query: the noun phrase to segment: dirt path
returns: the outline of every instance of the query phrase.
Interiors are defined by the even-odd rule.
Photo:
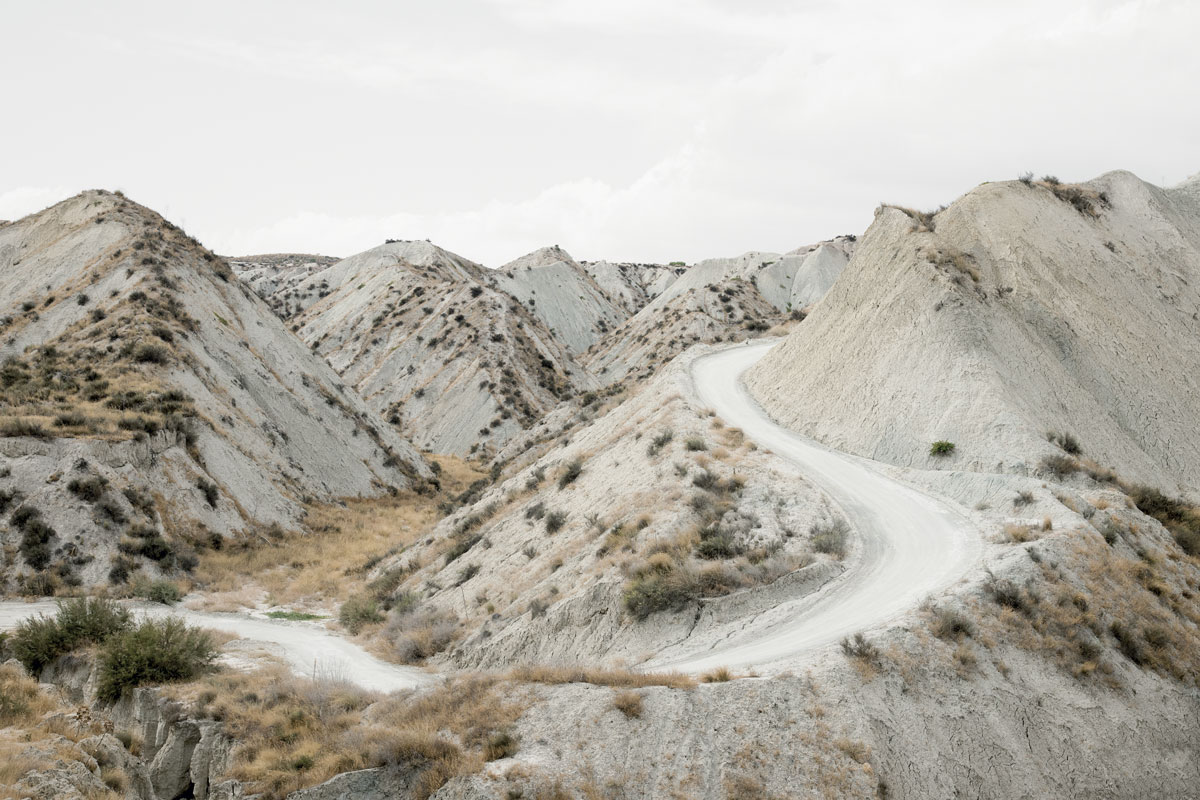
[[[924,598],[955,583],[979,562],[981,553],[980,535],[965,517],[937,499],[889,477],[873,462],[833,451],[772,422],[745,389],[740,376],[772,347],[773,343],[735,347],[698,359],[691,368],[697,396],[728,424],[742,429],[750,439],[796,467],[805,477],[825,490],[843,510],[861,541],[861,551],[843,575],[816,594],[781,606],[717,643],[684,644],[676,651],[661,654],[645,666],[698,672],[721,666],[762,666],[834,643],[846,636],[882,624],[913,608]]]

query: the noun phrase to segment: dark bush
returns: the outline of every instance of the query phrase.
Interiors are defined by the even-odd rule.
[[[546,514],[545,519],[545,528],[548,533],[553,534],[559,531],[565,524],[567,517],[566,512],[556,511],[551,511]]]
[[[107,480],[100,476],[90,476],[80,479],[72,479],[67,485],[68,491],[85,501],[94,503],[102,497],[108,484]]]
[[[943,440],[932,442],[929,452],[931,456],[940,457],[948,456],[955,451],[955,443]]]
[[[133,629],[119,632],[109,638],[102,651],[97,695],[101,700],[116,701],[128,690],[143,685],[193,679],[210,666],[217,652],[210,636],[205,631],[187,626],[181,619],[170,617],[159,620],[145,620]]]
[[[135,348],[132,355],[135,362],[141,363],[166,364],[170,361],[169,351],[164,347],[159,345],[147,343],[143,343]]]
[[[11,647],[14,654],[33,675],[39,675],[43,668],[60,656],[84,645],[101,644],[114,634],[128,628],[132,622],[130,613],[110,600],[99,598],[79,598],[59,603],[55,617],[39,616],[22,621],[11,639]]]
[[[0,427],[0,436],[7,437],[21,437],[50,438],[51,434],[41,424],[23,419],[14,419],[4,422]]]
[[[574,459],[567,465],[559,479],[557,487],[561,490],[575,481],[581,474],[583,470],[582,462],[578,459]]]
[[[216,484],[203,478],[197,480],[196,486],[203,494],[208,505],[213,508],[216,508],[219,497],[219,492]]]

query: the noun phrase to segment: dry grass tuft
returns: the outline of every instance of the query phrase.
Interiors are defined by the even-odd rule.
[[[696,679],[687,674],[670,672],[645,673],[628,670],[579,667],[523,666],[514,669],[505,676],[517,682],[552,684],[585,683],[620,688],[641,688],[651,686],[663,686],[676,689],[690,689],[696,686]]]
[[[642,695],[633,691],[627,691],[618,693],[614,696],[613,703],[614,708],[621,712],[628,718],[632,719],[641,717],[644,709],[644,699]]]

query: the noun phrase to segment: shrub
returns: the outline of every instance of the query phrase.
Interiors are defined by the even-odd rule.
[[[974,622],[957,610],[944,608],[933,609],[932,633],[937,637],[949,641],[959,641],[963,638],[968,638],[973,636],[975,632]]]
[[[561,490],[572,483],[579,477],[583,470],[582,462],[578,459],[574,459],[567,465],[558,482],[558,488]]]
[[[144,343],[136,347],[133,352],[132,356],[135,361],[139,363],[166,364],[169,360],[169,352],[165,347],[155,344]]]
[[[392,640],[393,654],[403,663],[418,663],[443,651],[452,643],[458,634],[458,619],[451,613],[432,608],[408,608],[394,611],[384,631],[385,638]]]
[[[10,647],[14,655],[32,674],[37,675],[49,664],[62,655],[87,644],[101,644],[114,634],[131,626],[131,613],[110,600],[99,598],[80,598],[59,602],[55,617],[41,615],[22,621],[11,638]]]
[[[644,570],[628,583],[623,598],[626,607],[635,618],[641,620],[658,611],[669,609],[679,609],[699,595],[699,585],[697,579],[690,571],[669,563],[665,565],[657,564]]]
[[[705,451],[709,448],[703,438],[697,436],[693,436],[685,440],[685,448],[689,451]]]
[[[142,580],[135,581],[133,588],[133,595],[147,600],[165,605],[173,605],[181,600],[183,595],[177,584],[167,580]]]
[[[205,499],[209,506],[215,509],[219,498],[219,492],[216,484],[203,478],[199,478],[196,483],[197,488],[201,491]]]
[[[111,496],[106,495],[95,504],[97,513],[118,525],[122,525],[128,521],[128,517],[119,502]]]
[[[1041,469],[1050,473],[1057,479],[1061,480],[1074,474],[1082,469],[1080,465],[1075,459],[1065,455],[1057,454],[1051,454],[1046,456],[1041,460],[1040,465]]]
[[[1134,486],[1129,491],[1130,497],[1140,511],[1156,519],[1166,527],[1184,552],[1193,556],[1200,556],[1200,511],[1181,500],[1168,497],[1159,490],[1146,486]]]
[[[90,422],[89,418],[82,414],[77,412],[67,412],[56,415],[54,423],[56,427],[80,427],[87,426]]]
[[[851,637],[843,638],[840,643],[841,649],[846,656],[872,665],[878,665],[880,661],[880,653],[878,647],[867,639],[862,632],[858,632]]]
[[[1031,504],[1034,500],[1034,494],[1030,491],[1019,491],[1012,502],[1014,506],[1019,507]]]
[[[930,447],[929,454],[936,457],[942,457],[947,456],[954,452],[956,445],[952,442],[943,440],[939,440],[932,443]]]
[[[640,718],[644,709],[644,702],[643,697],[640,693],[632,691],[626,691],[615,694],[613,702],[614,707],[628,718]]]
[[[14,419],[4,422],[0,427],[0,436],[7,437],[23,437],[50,438],[51,433],[38,423],[22,419]]]
[[[518,750],[518,739],[507,731],[498,731],[492,733],[487,739],[483,753],[485,762],[513,756]]]
[[[812,545],[817,552],[825,553],[840,558],[844,558],[849,531],[849,527],[844,519],[838,518],[825,525],[816,525],[811,529]]]
[[[564,525],[567,518],[567,513],[560,511],[552,511],[545,514],[545,528],[547,533],[553,534],[559,531]]]
[[[352,634],[358,634],[366,625],[382,622],[385,618],[379,610],[376,598],[363,594],[354,594],[340,608],[338,618],[340,623]]]
[[[477,564],[468,564],[460,570],[454,586],[461,586],[467,582],[472,578],[479,573],[481,567]]]
[[[101,700],[114,701],[120,698],[124,692],[141,685],[156,684],[195,678],[211,665],[217,652],[209,633],[188,626],[179,618],[169,617],[161,620],[144,620],[135,628],[119,632],[112,636],[104,646],[101,656],[97,695]]]
[[[1048,435],[1049,441],[1055,444],[1067,453],[1073,455],[1078,455],[1082,453],[1082,448],[1077,438],[1068,433],[1059,433],[1053,432]]]
[[[701,676],[702,683],[721,683],[733,680],[734,676],[729,667],[721,666]]]
[[[672,441],[673,437],[673,431],[669,429],[665,429],[652,439],[650,444],[647,448],[647,455],[652,456],[657,455],[665,445]]]
[[[101,498],[108,484],[107,480],[99,476],[91,476],[81,479],[73,479],[66,484],[68,491],[83,500],[94,503]]]

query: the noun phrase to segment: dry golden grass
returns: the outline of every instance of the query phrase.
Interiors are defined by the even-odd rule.
[[[1004,540],[1013,543],[1024,543],[1036,540],[1038,537],[1034,530],[1030,526],[1012,523],[1004,524],[1002,531]]]
[[[244,598],[253,598],[252,589],[266,590],[270,604],[319,604],[344,601],[357,587],[373,565],[424,537],[442,517],[437,505],[447,495],[453,495],[484,474],[458,458],[438,456],[433,459],[442,466],[443,495],[423,495],[410,491],[391,497],[346,500],[337,504],[309,506],[305,518],[306,531],[290,531],[264,538],[250,537],[222,549],[204,551],[194,576],[198,584],[208,592],[218,593],[214,599],[224,608]]]
[[[273,666],[250,673],[217,673],[185,687],[171,689],[175,697],[192,702],[194,713],[224,721],[225,731],[237,741],[231,775],[270,797],[281,797],[294,790],[319,783],[341,772],[373,765],[366,742],[357,747],[351,732],[359,726],[363,709],[379,697],[334,679],[312,681],[294,676],[282,666]]]
[[[54,769],[61,762],[78,761],[90,767],[95,761],[74,742],[100,732],[101,724],[91,718],[89,709],[72,709],[42,691],[36,682],[15,665],[0,665],[0,800],[14,800],[28,795],[14,791],[13,785],[31,771]],[[114,792],[106,791],[95,794],[95,800],[119,797]],[[55,710],[60,714],[46,716]]]
[[[508,679],[518,682],[552,684],[587,683],[618,688],[641,688],[651,686],[663,686],[676,689],[690,689],[696,686],[695,678],[684,673],[668,672],[637,672],[629,670],[579,667],[524,666],[515,668],[506,675]]]

